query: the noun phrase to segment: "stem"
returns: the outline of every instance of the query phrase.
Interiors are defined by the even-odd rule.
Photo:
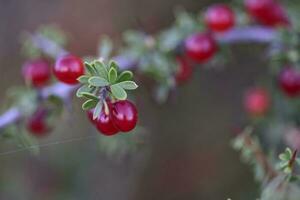
[[[243,134],[244,139],[245,143],[244,143],[246,147],[252,150],[256,161],[261,167],[266,175],[267,180],[270,180],[277,176],[277,173],[271,164],[263,151],[260,147],[260,146],[255,143],[251,137],[250,134]]]
[[[276,40],[276,31],[272,29],[260,26],[247,26],[245,27],[235,28],[223,34],[217,34],[215,35],[217,39],[220,43],[227,43],[225,44],[234,43],[252,42],[261,43],[269,43]],[[40,34],[34,34],[30,36],[34,45],[46,54],[54,58],[56,58],[69,52],[65,50],[58,45],[56,43]],[[41,91],[41,95],[43,99],[47,98],[51,95],[56,95],[66,101],[70,98],[72,93],[76,90],[78,86],[71,86],[60,83],[57,83],[45,88]],[[0,130],[11,124],[19,120],[22,116],[21,112],[15,107],[13,107],[0,116]],[[120,55],[113,58],[119,65],[121,70],[130,69],[135,68],[139,61]],[[261,162],[264,160],[259,156],[262,152],[258,152],[258,157]]]

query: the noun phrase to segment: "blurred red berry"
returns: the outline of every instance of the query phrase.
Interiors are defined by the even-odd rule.
[[[280,73],[278,79],[279,85],[281,89],[287,96],[294,97],[300,95],[300,71],[292,67],[285,67]]]
[[[278,2],[274,0],[245,0],[245,6],[249,14],[257,21],[265,25],[270,26],[282,26],[289,25],[289,20],[287,14],[282,5]]]
[[[113,122],[111,113],[105,113],[104,109],[103,109],[100,114],[99,118],[94,122],[97,128],[103,135],[110,136],[117,134],[119,131],[116,127]]]
[[[261,88],[252,88],[246,92],[244,99],[244,106],[247,113],[254,116],[261,116],[265,114],[268,110],[270,106],[270,98],[268,93],[265,89]]]
[[[135,128],[138,119],[137,110],[134,104],[127,100],[122,100],[124,101],[118,101],[112,104],[112,117],[114,125],[121,131],[124,132],[128,132]]]
[[[35,87],[42,87],[46,85],[49,81],[51,77],[51,69],[50,64],[47,60],[41,59],[35,59],[37,60],[32,60],[28,61],[23,65],[22,70],[22,74],[25,81],[30,83]]]
[[[47,123],[47,111],[44,109],[38,109],[28,120],[26,126],[28,131],[34,135],[37,136],[43,136],[47,134],[50,130],[50,129]]]
[[[207,33],[197,33],[195,34],[190,36],[186,39],[185,44],[185,49],[187,57],[191,58],[192,59],[197,62],[202,62],[202,63],[209,60],[209,59],[213,57],[217,50],[217,45],[214,38],[209,34]]]
[[[234,13],[230,7],[226,5],[222,4],[217,4],[208,8],[208,9],[205,13],[204,17],[205,23],[210,29],[216,32],[222,32],[228,30],[234,26],[235,22],[235,17]]]
[[[77,78],[84,74],[84,65],[82,59],[73,55],[67,55],[60,57],[56,62],[54,68],[54,73],[57,79],[62,82],[68,84],[76,84],[78,83]]]
[[[187,59],[181,58],[177,58],[178,68],[178,70],[175,77],[176,81],[176,83],[181,84],[188,81],[191,77],[193,72],[193,68],[192,67],[186,60]]]

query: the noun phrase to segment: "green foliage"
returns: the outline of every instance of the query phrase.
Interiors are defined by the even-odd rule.
[[[67,35],[56,25],[41,25],[37,30],[35,34],[39,34],[45,37],[62,47],[66,46],[68,41],[67,39]],[[42,56],[43,54],[42,50],[36,47],[33,42],[31,37],[33,36],[29,33],[23,33],[21,36],[22,45],[22,49],[21,50],[23,55],[28,58],[37,58]]]
[[[240,152],[242,161],[252,166],[254,171],[256,181],[262,181],[266,179],[267,178],[267,174],[265,174],[269,172],[266,172],[261,164],[262,163],[257,162],[256,154],[261,151],[260,143],[259,142],[258,138],[252,135],[253,130],[251,127],[247,127],[243,132],[232,141],[232,146],[235,150]]]
[[[145,130],[141,127],[137,127],[133,130],[133,134],[119,134],[115,136],[111,137],[104,136],[100,135],[101,136],[97,137],[98,145],[99,149],[103,152],[108,156],[110,157],[121,158],[127,155],[134,153],[138,150],[144,145],[145,141]],[[135,134],[135,133],[139,133],[140,134]]]
[[[99,60],[88,62],[85,63],[87,74],[84,75],[78,78],[78,80],[82,85],[76,92],[77,97],[82,97],[86,99],[86,100],[82,105],[83,110],[87,110],[94,109],[94,120],[98,117],[101,111],[103,104],[107,98],[110,98],[120,100],[124,100],[127,98],[127,94],[126,90],[132,90],[137,89],[137,85],[132,79],[133,75],[132,72],[128,71],[119,72],[118,70],[119,68],[116,62],[111,61],[107,64]]]

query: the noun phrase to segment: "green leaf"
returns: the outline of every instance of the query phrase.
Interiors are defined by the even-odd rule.
[[[83,75],[81,76],[77,79],[80,83],[85,84],[89,83],[88,82],[88,79],[91,77],[87,75]]]
[[[96,106],[94,110],[93,117],[94,120],[99,118],[100,114],[102,110],[103,105],[102,101],[99,101]]]
[[[115,61],[111,60],[109,63],[109,69],[114,68],[115,68],[117,72],[119,70],[119,66],[118,65]]]
[[[288,158],[289,161],[292,157],[293,153],[291,149],[290,148],[286,148],[284,153],[284,155],[285,153]]]
[[[286,154],[286,153],[282,153],[279,155],[279,159],[283,161],[286,161],[290,159],[289,155]]]
[[[105,36],[101,39],[101,40],[99,44],[99,49],[98,47],[99,55],[99,56],[105,59],[107,59],[110,55],[113,49],[113,46],[112,42],[109,37]]]
[[[82,93],[85,92],[90,92],[92,89],[87,86],[89,85],[84,85],[78,89],[76,93],[77,98],[78,97],[82,97]]]
[[[85,62],[85,66],[87,71],[88,71],[90,75],[97,75],[97,73],[95,69],[92,65],[93,64],[91,64],[87,62]]]
[[[115,82],[117,79],[117,70],[114,68],[110,68],[108,77],[109,81],[111,84],[115,83]]]
[[[99,101],[99,98],[93,94],[91,93],[86,92],[82,92],[81,95],[89,99],[93,99],[94,100]]]
[[[137,89],[138,85],[133,81],[124,81],[117,84],[117,85],[121,86],[123,89],[128,90],[133,90]]]
[[[97,71],[100,77],[107,79],[108,75],[108,71],[107,68],[104,63],[98,60],[95,60],[94,63],[95,68]]]
[[[134,74],[130,71],[123,71],[119,76],[117,82],[119,82],[128,81],[132,79],[133,75]]]
[[[113,95],[116,99],[121,100],[125,100],[127,98],[127,94],[125,90],[120,86],[117,84],[113,85],[110,88]]]
[[[109,83],[106,79],[96,76],[94,76],[90,78],[89,79],[88,81],[90,85],[97,87],[103,87],[109,85]]]
[[[89,110],[93,108],[97,105],[98,101],[93,99],[90,99],[88,100],[82,104],[82,109],[85,110]]]

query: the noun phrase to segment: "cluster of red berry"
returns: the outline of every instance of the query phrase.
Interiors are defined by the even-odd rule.
[[[208,30],[204,32],[196,33],[186,38],[184,42],[184,54],[177,58],[178,70],[175,76],[176,82],[179,84],[188,81],[193,73],[193,63],[204,63],[210,60],[216,53],[219,48],[214,36],[217,34],[221,34],[229,30],[236,24],[235,13],[229,6],[222,4],[215,4],[207,9],[203,16],[205,24]],[[107,110],[102,110],[100,118],[96,120],[91,119],[101,133],[107,135],[113,135],[120,131],[126,132],[131,130],[135,127],[137,119],[137,112],[135,107],[130,101],[107,102]],[[281,4],[274,0],[245,0],[244,2],[247,12],[256,21],[267,26],[289,25],[290,23],[286,13]],[[84,74],[84,65],[81,59],[72,55],[65,55],[57,60],[53,69],[53,73],[58,80],[67,84],[78,84],[77,78]],[[40,59],[27,62],[23,68],[23,75],[25,80],[33,86],[37,88],[41,88],[47,84],[51,78],[51,68],[50,64],[47,60]],[[264,89],[259,88],[253,89],[247,93],[245,100],[245,107],[248,112],[254,115],[261,115],[267,112],[270,102],[269,94]],[[300,95],[300,72],[291,67],[285,67],[279,75],[279,85],[283,92],[290,96],[295,96]],[[50,129],[41,126],[47,117],[44,110],[42,115],[38,110],[29,121],[29,130],[33,133],[40,135]]]
[[[204,63],[211,59],[216,53],[218,49],[217,43],[214,37],[214,33],[221,34],[226,31],[230,30],[236,23],[235,14],[233,10],[229,6],[222,4],[215,4],[207,9],[203,16],[205,24],[209,30],[205,32],[196,33],[188,37],[185,41],[185,55],[177,60],[178,60],[179,69],[176,75],[176,82],[180,84],[181,83],[185,82],[191,78],[193,70],[192,66],[189,61],[200,63]],[[246,9],[249,15],[256,21],[264,25],[271,26],[285,26],[290,24],[289,20],[286,13],[281,4],[274,0],[245,0],[244,3]]]
[[[109,136],[114,135],[120,132],[120,131],[124,132],[128,132],[135,128],[135,127],[137,123],[137,110],[134,104],[131,102],[127,100],[121,100],[123,101],[118,101],[114,102],[106,101],[107,103],[107,107],[104,107],[101,112],[99,118],[95,119],[93,117],[93,110],[88,111],[87,113],[88,117],[90,120],[102,134]]]
[[[96,126],[99,131],[105,135],[114,135],[120,131],[125,132],[129,132],[136,126],[137,120],[137,110],[134,104],[127,100],[121,101],[114,101],[116,102],[106,101],[107,108],[103,107],[99,117],[97,119],[93,119],[93,111],[88,111],[88,115],[91,120]],[[64,55],[57,60],[53,68],[53,73],[59,81],[68,84],[77,84],[78,80],[77,79],[85,73],[83,60],[73,55]],[[26,82],[39,89],[47,85],[51,78],[51,64],[46,60],[39,59],[35,60],[29,61],[23,65],[23,76]],[[45,135],[50,129],[47,123],[47,110],[39,107],[35,113],[27,120],[27,129],[33,134],[39,136]]]
[[[73,84],[77,84],[77,78],[84,74],[84,67],[83,63],[81,59],[75,56],[71,55],[66,55],[58,59],[54,66],[53,71],[51,64],[48,60],[44,59],[37,59],[28,61],[23,65],[22,72],[24,80],[33,87],[39,89],[43,88],[50,82],[52,71],[57,79],[64,83]],[[27,130],[33,134],[37,136],[42,136],[47,134],[51,129],[47,122],[48,118],[48,110],[40,106],[29,118],[26,123]]]

